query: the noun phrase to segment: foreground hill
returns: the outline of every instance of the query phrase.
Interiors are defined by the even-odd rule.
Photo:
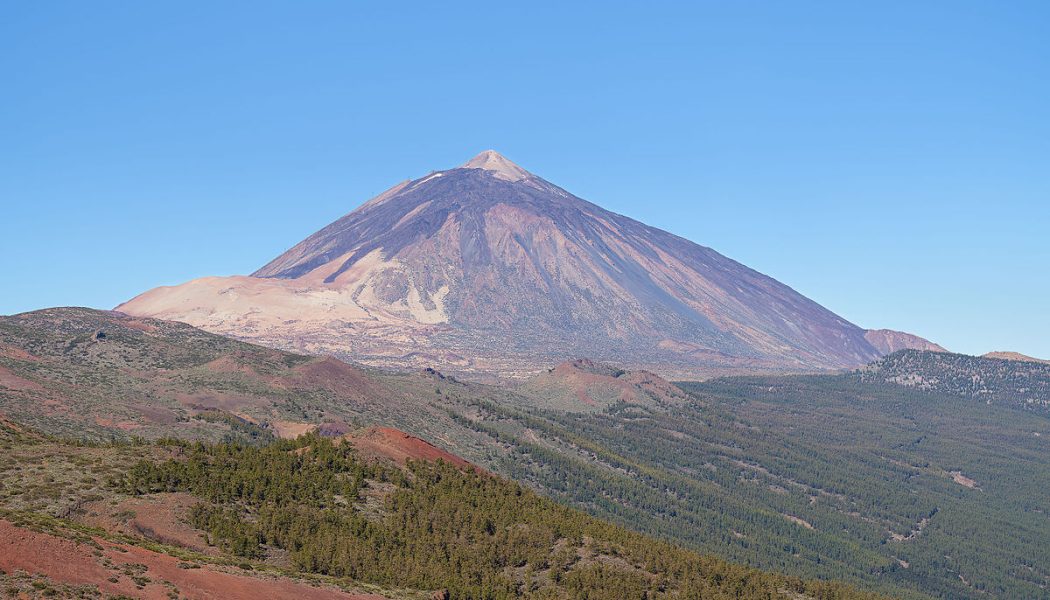
[[[959,354],[906,350],[886,356],[858,372],[858,376],[865,381],[878,381],[933,392],[976,399],[984,402],[1031,409],[1050,414],[1050,362],[1021,359],[1019,355],[978,357]]]
[[[182,321],[212,331],[291,350],[329,354],[372,365],[411,368],[434,365],[462,374],[530,375],[575,355],[670,373],[705,375],[735,371],[799,371],[859,366],[881,355],[887,332],[868,333],[779,282],[700,245],[589,203],[517,166],[491,150],[458,167],[399,184],[313,234],[248,277],[207,278],[151,290],[117,307],[129,314]],[[929,346],[923,339],[896,333],[892,348]]]
[[[510,482],[443,462],[410,462],[402,469],[360,460],[353,446],[314,435],[257,447],[234,444],[202,445],[175,443],[83,447],[42,437],[6,419],[0,422],[0,470],[5,478],[0,497],[0,585],[4,597],[249,599],[268,598],[335,600],[510,598],[653,598],[829,599],[875,598],[840,584],[804,581],[733,565],[630,532],[558,505]]]
[[[736,378],[673,385],[653,375],[582,359],[568,362],[512,388],[465,382],[433,370],[390,374],[254,346],[178,324],[86,309],[55,309],[0,319],[1,367],[0,410],[52,433],[91,439],[175,437],[260,443],[305,432],[351,440],[362,458],[404,462],[409,458],[461,457],[484,471],[509,477],[552,499],[629,528],[709,554],[792,576],[838,579],[905,598],[1047,597],[1050,569],[1044,549],[1050,545],[1050,510],[1045,491],[1050,485],[1050,418],[1037,412],[849,374],[831,376]],[[138,511],[137,524],[121,523],[131,534],[140,526],[183,541],[185,536],[148,518],[152,510],[130,503],[120,510]],[[32,498],[50,485],[45,482],[19,498]],[[80,470],[67,469],[74,483]]]
[[[414,596],[382,591],[375,586],[296,573],[275,563],[251,562],[208,545],[202,532],[183,522],[197,500],[188,495],[162,494],[135,496],[123,491],[121,481],[131,466],[142,460],[160,461],[172,456],[171,447],[144,445],[120,445],[86,446],[52,439],[0,416],[0,598],[168,598],[250,600],[262,598],[299,598],[303,600],[380,600],[384,598]]]
[[[318,428],[338,436],[358,427],[381,423],[441,442],[451,450],[475,459],[482,452],[479,437],[468,432],[448,435],[457,430],[447,411],[434,404],[434,381],[439,374],[392,375],[363,370],[331,358],[308,357],[257,346],[211,334],[185,324],[81,308],[57,308],[0,318],[0,413],[53,434],[96,440],[169,437],[210,440],[291,437]]]

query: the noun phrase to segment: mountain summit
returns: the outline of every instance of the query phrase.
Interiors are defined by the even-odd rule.
[[[517,165],[510,161],[494,150],[487,150],[480,153],[461,167],[467,169],[477,168],[492,172],[497,177],[509,181],[519,181],[532,176],[532,175]]]
[[[677,375],[703,375],[733,371],[792,371],[849,367],[866,363],[882,354],[865,336],[866,332],[775,280],[700,245],[592,204],[529,172],[490,149],[458,167],[400,183],[292,247],[248,277],[205,278],[174,287],[154,289],[117,308],[126,313],[184,321],[209,330],[300,351],[328,353],[368,364],[403,368],[430,365],[461,373],[525,374],[579,355]]]

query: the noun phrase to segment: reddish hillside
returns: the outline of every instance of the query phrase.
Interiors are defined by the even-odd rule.
[[[300,581],[203,563],[193,567],[176,557],[132,545],[109,542],[100,538],[81,542],[20,527],[7,520],[0,520],[0,571],[7,573],[25,571],[31,575],[44,576],[54,584],[95,587],[106,597],[115,596],[167,600],[177,588],[179,598],[210,600],[256,600],[262,598],[295,598],[301,600],[381,600],[382,596],[351,594],[332,587],[316,587]]]
[[[15,420],[49,433],[106,439],[113,435],[136,435],[148,438],[167,436],[218,439],[233,429],[255,435],[293,437],[328,422],[327,432],[342,422],[383,423],[400,427],[404,415],[412,415],[421,435],[431,426],[438,430],[448,430],[448,415],[428,406],[434,389],[423,376],[408,376],[396,381],[329,357],[308,357],[257,346],[211,334],[182,323],[135,318],[119,313],[76,308],[57,308],[0,318],[0,409]]]
[[[348,434],[342,438],[354,446],[363,457],[388,460],[401,464],[410,459],[432,461],[441,460],[463,468],[474,468],[471,463],[455,455],[441,449],[424,440],[393,428],[385,427],[371,427],[360,432]]]
[[[583,358],[564,362],[549,370],[534,377],[518,388],[518,391],[534,401],[535,405],[573,411],[601,409],[617,402],[645,406],[680,404],[688,398],[682,390],[655,374],[647,371],[627,371]]]

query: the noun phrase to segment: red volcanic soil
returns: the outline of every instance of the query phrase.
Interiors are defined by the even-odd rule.
[[[390,392],[374,382],[360,369],[329,357],[312,360],[293,368],[290,373],[275,375],[261,373],[247,360],[239,360],[237,356],[223,356],[208,363],[203,367],[213,374],[238,374],[272,387],[284,390],[308,390],[325,389],[340,397],[344,401],[352,404],[387,397]],[[214,408],[236,413],[242,411],[245,407],[258,406],[260,398],[249,393],[206,389],[201,391],[175,394],[178,401],[186,406]],[[290,438],[306,430],[289,433]]]
[[[434,446],[426,441],[396,429],[387,427],[370,427],[362,432],[349,434],[342,438],[353,445],[361,455],[367,458],[377,458],[391,460],[403,465],[408,459],[417,460],[435,461],[439,459],[462,468],[477,468],[469,462],[455,455]]]
[[[0,366],[0,388],[5,388],[17,391],[26,390],[41,391],[45,388],[37,383],[20,377],[4,367]]]
[[[623,378],[624,381],[641,389],[647,392],[655,398],[662,401],[670,403],[679,402],[684,400],[685,396],[681,389],[659,376],[651,372],[643,370],[629,372]]]
[[[150,323],[143,319],[129,318],[121,321],[123,325],[130,328],[148,333],[154,333],[158,331],[158,329],[155,325]]]
[[[590,406],[594,406],[598,404],[590,395],[588,388],[593,385],[615,382],[614,370],[586,359],[578,359],[570,361],[566,361],[556,366],[550,373],[550,379],[559,382],[569,388],[579,401]]]
[[[93,540],[103,548],[99,556],[95,556],[96,546],[18,527],[6,520],[0,520],[0,568],[8,573],[18,570],[46,576],[54,581],[70,585],[96,585],[104,595],[121,595],[152,600],[167,600],[173,587],[178,588],[180,597],[204,600],[254,600],[264,598],[295,598],[299,600],[381,600],[380,596],[350,594],[334,588],[318,588],[292,580],[239,572],[227,572],[214,565],[201,564],[199,568],[179,568],[180,559],[135,546],[111,543],[100,539]],[[136,575],[150,579],[140,587],[124,571],[129,569]]]
[[[216,554],[217,549],[206,544],[200,531],[185,523],[186,517],[191,507],[200,501],[187,493],[161,493],[123,499],[118,504],[111,504],[107,501],[90,502],[84,506],[85,516],[78,519],[84,523],[110,531],[145,537],[167,545],[183,547],[206,554]]]
[[[11,358],[18,360],[39,362],[40,358],[20,348],[3,344],[0,344],[0,356]]]
[[[141,424],[131,421],[117,421],[104,417],[96,416],[93,420],[95,424],[101,427],[114,428],[126,432],[141,428]]]
[[[305,382],[339,392],[348,392],[355,396],[364,395],[374,395],[382,393],[364,371],[329,356],[319,360],[315,360],[295,367],[294,370]]]
[[[27,433],[27,431],[20,425],[15,422],[10,420],[2,413],[0,413],[0,427],[7,429],[9,431],[19,433]]]
[[[533,388],[549,392],[552,385],[562,389],[583,404],[594,406],[599,404],[594,395],[608,399],[614,397],[625,402],[635,404],[643,404],[653,400],[669,404],[684,401],[685,395],[680,389],[659,376],[644,370],[628,372],[586,359],[578,359],[561,363],[553,369],[536,377],[533,381],[526,385],[526,389]]]
[[[259,377],[259,373],[249,365],[241,361],[236,357],[232,356],[222,356],[205,364],[204,368],[213,373],[238,373],[255,377]]]

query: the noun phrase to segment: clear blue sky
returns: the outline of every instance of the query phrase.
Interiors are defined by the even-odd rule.
[[[749,2],[595,4],[530,3],[178,2],[99,2],[7,2],[0,5],[0,235],[1,314],[57,305],[113,306],[149,288],[202,276],[251,272],[300,239],[398,181],[460,164],[482,149],[495,148],[516,162],[588,200],[702,243],[792,286],[859,325],[909,330],[966,353],[1008,349],[1050,357],[1050,2]]]

